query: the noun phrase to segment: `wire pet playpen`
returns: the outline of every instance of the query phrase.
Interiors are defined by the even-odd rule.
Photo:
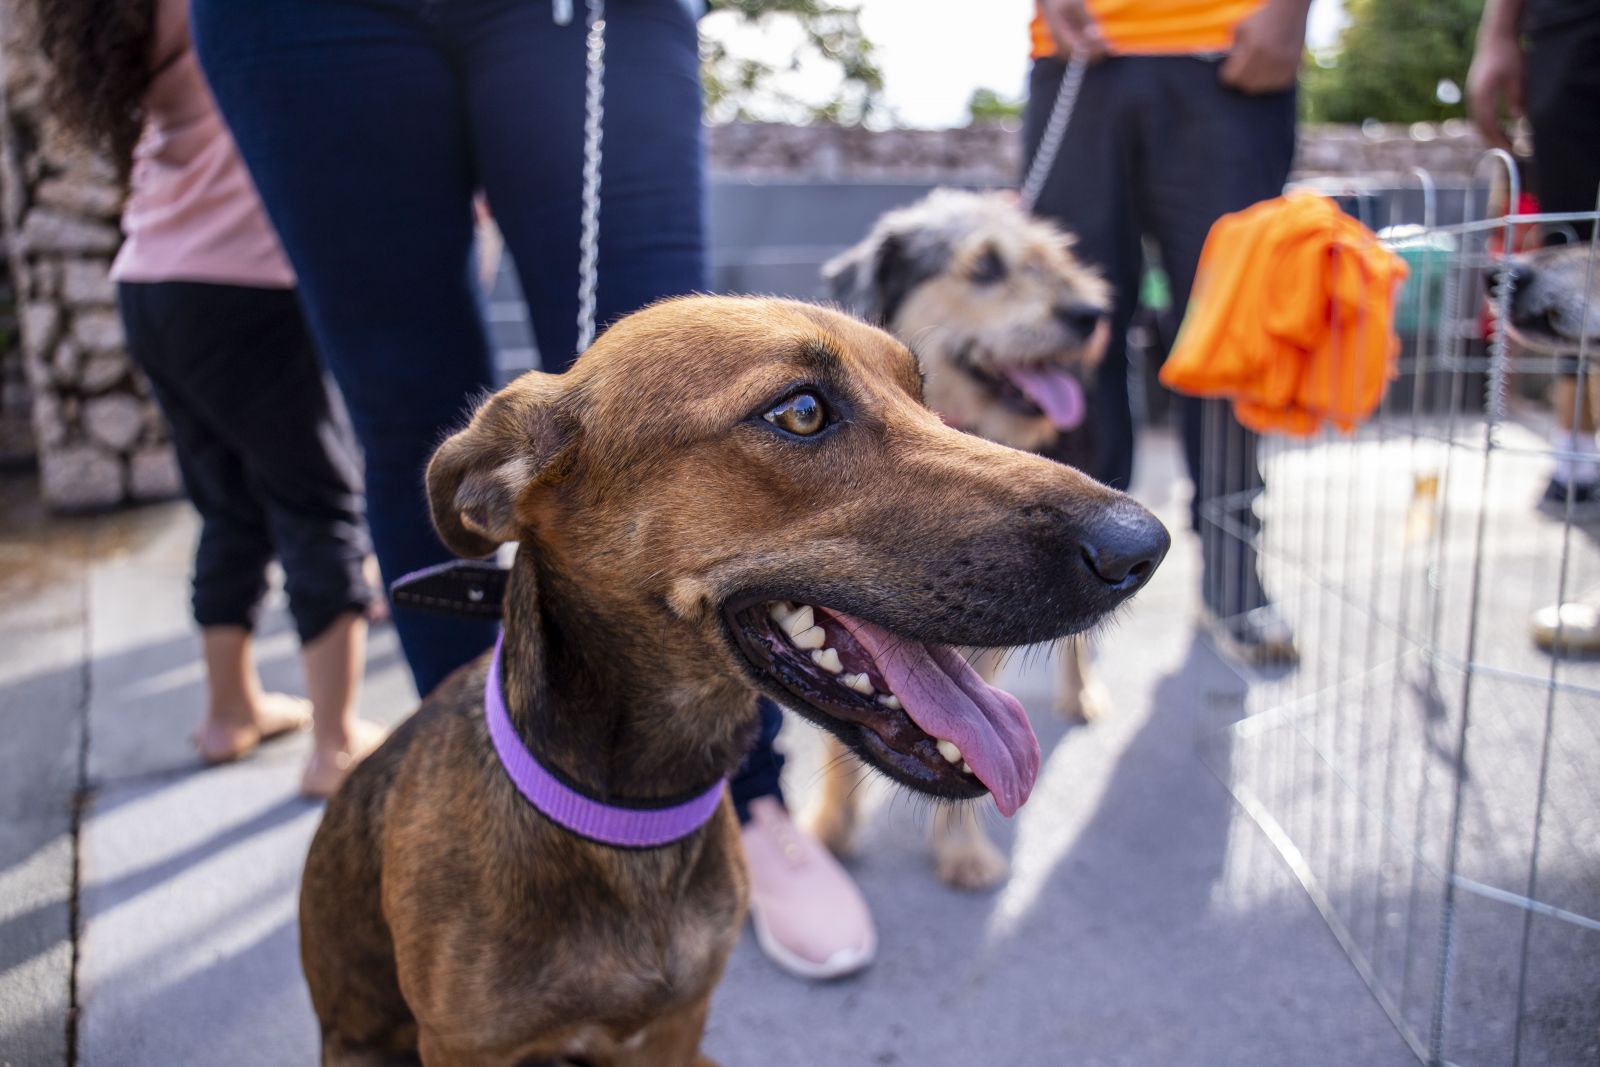
[[[1600,603],[1600,512],[1573,497],[1537,508],[1557,454],[1547,443],[1549,413],[1518,398],[1518,387],[1575,371],[1581,399],[1600,337],[1587,336],[1569,356],[1519,351],[1506,334],[1510,291],[1492,270],[1535,227],[1575,232],[1600,214],[1489,216],[1482,189],[1454,190],[1460,209],[1441,221],[1449,197],[1421,172],[1414,187],[1377,196],[1346,188],[1333,193],[1411,268],[1396,309],[1400,370],[1373,418],[1348,435],[1333,429],[1311,438],[1262,437],[1256,446],[1266,489],[1204,502],[1201,535],[1257,548],[1264,582],[1297,635],[1298,665],[1244,669],[1249,689],[1243,716],[1209,724],[1201,745],[1211,765],[1293,870],[1376,999],[1421,1062],[1458,1065],[1600,1063],[1600,658],[1539,648],[1530,635],[1530,619],[1549,604]],[[1248,462],[1251,445],[1230,418],[1207,417],[1209,466]],[[1496,152],[1479,175],[1493,169],[1516,206],[1517,176],[1510,157]],[[1596,292],[1600,256],[1590,235],[1585,293]]]

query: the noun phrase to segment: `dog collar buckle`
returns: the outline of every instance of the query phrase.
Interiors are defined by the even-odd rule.
[[[486,619],[500,618],[503,612],[503,600],[510,572],[493,562],[470,560],[453,560],[406,574],[390,585],[390,597],[392,604],[439,613]]]
[[[592,842],[619,848],[641,849],[664,846],[688,837],[706,824],[718,811],[728,780],[719,778],[709,789],[691,799],[665,805],[625,804],[597,800],[573,789],[535,759],[515,731],[505,702],[500,668],[503,633],[498,638],[486,677],[484,702],[486,723],[499,760],[519,792],[533,807],[560,826]]]

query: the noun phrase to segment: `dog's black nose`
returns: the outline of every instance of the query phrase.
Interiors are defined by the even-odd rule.
[[[1485,274],[1485,288],[1492,299],[1503,284],[1510,287],[1510,295],[1514,296],[1517,290],[1526,286],[1533,276],[1533,271],[1528,265],[1512,260],[1507,260],[1496,264],[1488,269]]]
[[[1130,499],[1124,499],[1101,513],[1090,528],[1082,546],[1083,557],[1090,571],[1103,582],[1119,593],[1131,594],[1148,581],[1164,558],[1170,546],[1170,536],[1163,524],[1144,508]]]
[[[1087,341],[1107,314],[1103,309],[1092,305],[1071,303],[1056,306],[1053,310],[1055,316],[1071,335],[1080,341]]]

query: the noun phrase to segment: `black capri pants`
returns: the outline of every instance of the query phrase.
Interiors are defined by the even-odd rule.
[[[320,363],[293,290],[180,281],[120,283],[119,303],[130,353],[146,374],[169,424],[185,487],[202,520],[193,573],[193,614],[198,625],[254,627],[267,586],[267,570],[274,556],[282,563],[291,614],[302,644],[316,639],[343,613],[363,611],[373,595],[362,570],[371,546],[366,524],[361,459],[342,401]]]

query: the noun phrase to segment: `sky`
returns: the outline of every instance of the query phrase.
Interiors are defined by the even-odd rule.
[[[964,125],[967,120],[967,103],[974,88],[988,87],[1011,99],[1024,95],[1028,63],[1028,24],[1033,12],[1033,0],[861,0],[861,29],[873,43],[885,80],[884,99],[899,125],[934,128]],[[1343,20],[1343,0],[1313,0],[1307,39],[1314,49],[1333,44]],[[752,49],[786,51],[793,43],[754,40],[711,18],[703,28],[712,34],[728,33],[730,46],[741,52]],[[801,97],[826,96],[832,72],[819,70],[804,72],[788,90]],[[960,55],[961,62],[931,61],[930,58]]]

